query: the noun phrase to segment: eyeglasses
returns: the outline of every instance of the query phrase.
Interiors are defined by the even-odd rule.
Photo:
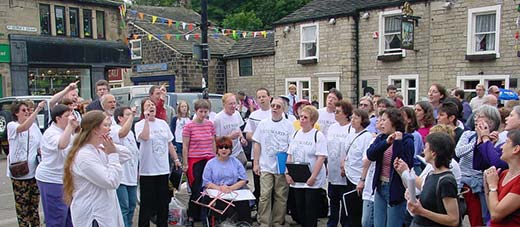
[[[271,104],[271,106],[270,104],[271,108],[276,109],[282,108],[282,106],[278,104]]]
[[[344,112],[341,110],[335,110],[335,114],[340,114]]]
[[[499,94],[501,92],[499,91],[496,91],[492,93],[496,94]]]
[[[23,112],[29,112],[29,110],[27,109],[21,109],[18,111]]]
[[[225,145],[221,146],[218,146],[218,149],[230,149],[230,147]]]

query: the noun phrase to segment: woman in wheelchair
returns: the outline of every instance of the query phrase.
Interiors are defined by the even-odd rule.
[[[239,160],[234,157],[230,157],[232,146],[232,142],[231,137],[216,137],[216,146],[217,150],[216,157],[208,161],[204,169],[203,176],[203,190],[208,189],[214,189],[219,191],[222,193],[230,193],[235,190],[244,189],[248,181],[245,169]],[[203,202],[217,209],[215,210],[226,211],[222,214],[211,210],[209,217],[211,221],[213,217],[218,221],[223,221],[230,218],[235,221],[246,222],[251,223],[251,211],[249,205],[249,201],[233,201],[231,206],[227,209],[228,203],[218,199],[213,198],[206,195]],[[205,208],[207,212],[209,209]]]

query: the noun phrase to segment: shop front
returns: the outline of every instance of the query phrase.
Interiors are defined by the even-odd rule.
[[[123,43],[103,40],[95,40],[59,37],[34,36],[22,35],[10,35],[9,38],[11,50],[11,61],[10,74],[12,95],[51,95],[63,90],[66,86],[72,82],[78,82],[79,91],[79,95],[84,98],[92,98],[95,94],[93,87],[97,81],[102,79],[109,80],[109,70],[131,67],[130,61],[129,50]]]

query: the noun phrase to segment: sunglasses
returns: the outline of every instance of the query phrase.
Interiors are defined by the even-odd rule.
[[[230,147],[225,145],[223,146],[218,146],[218,149],[230,149]]]
[[[271,108],[276,109],[274,108],[278,109],[282,108],[282,106],[277,104],[271,104],[271,106],[270,104]]]

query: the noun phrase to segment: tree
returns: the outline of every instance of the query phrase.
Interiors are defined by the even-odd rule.
[[[258,18],[254,12],[250,11],[251,12],[241,12],[229,15],[225,17],[222,23],[223,27],[244,30],[254,30],[263,27],[262,25],[262,21]]]

